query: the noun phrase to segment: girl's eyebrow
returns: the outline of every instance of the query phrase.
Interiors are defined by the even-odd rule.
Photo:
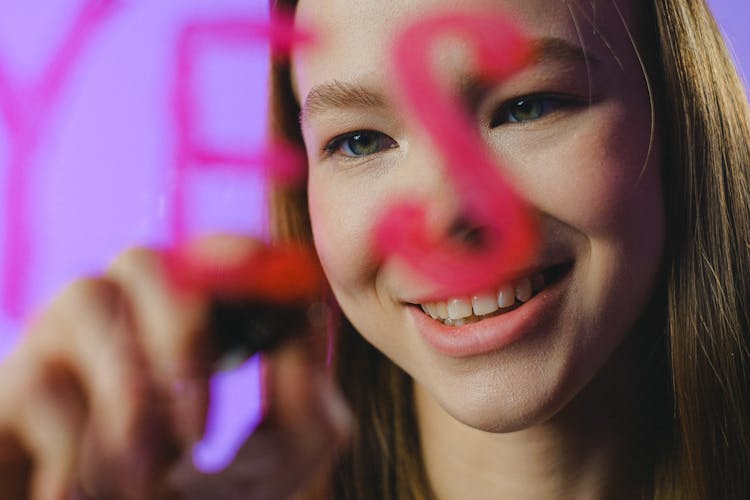
[[[577,44],[558,37],[542,37],[531,41],[532,48],[535,54],[534,63],[540,63],[556,61],[561,62],[590,64],[594,66],[600,65],[601,61],[589,51]]]
[[[301,123],[307,121],[313,116],[333,108],[382,108],[387,106],[387,100],[382,93],[367,86],[359,83],[351,83],[333,80],[316,86],[309,92],[301,109],[299,119]],[[531,41],[535,56],[532,65],[553,62],[558,62],[579,64],[583,63],[595,67],[600,65],[600,60],[581,46],[558,37],[542,37]],[[463,94],[469,93],[482,85],[473,78],[463,81]]]
[[[309,92],[301,109],[300,116],[300,122],[308,120],[310,116],[320,113],[331,108],[363,108],[386,107],[386,100],[382,93],[372,90],[365,85],[354,83],[346,83],[338,80],[334,80],[316,86]]]

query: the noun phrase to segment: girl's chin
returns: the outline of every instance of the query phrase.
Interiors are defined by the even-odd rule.
[[[434,412],[461,424],[479,431],[493,433],[512,433],[528,429],[548,422],[563,408],[570,398],[561,385],[550,381],[546,383],[538,379],[531,383],[519,383],[510,388],[485,385],[488,389],[478,389],[481,385],[475,386],[470,392],[459,387],[449,394],[446,385],[436,388],[434,393],[420,384],[416,385],[417,406],[420,412]],[[551,391],[546,385],[558,386]]]

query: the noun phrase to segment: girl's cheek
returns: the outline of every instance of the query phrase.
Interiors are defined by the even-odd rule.
[[[555,129],[549,136],[536,136],[533,141],[522,138],[506,143],[505,147],[510,151],[508,164],[513,170],[520,190],[535,209],[579,230],[590,237],[609,233],[627,220],[640,216],[660,197],[658,148],[653,148],[649,156],[649,129],[627,115],[619,102],[609,106],[603,106],[583,116],[581,120],[570,123],[566,130]]]
[[[347,196],[345,188],[338,188],[334,185],[323,186],[312,179],[309,186],[309,209],[314,240],[321,263],[333,288],[351,288],[361,284],[375,272],[376,264],[370,248],[370,235],[375,223],[374,215],[367,216],[371,208],[368,197],[359,197]]]

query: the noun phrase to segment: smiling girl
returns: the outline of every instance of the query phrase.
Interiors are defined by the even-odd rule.
[[[309,162],[307,193],[277,192],[276,226],[283,238],[313,239],[333,291],[346,317],[337,339],[337,375],[359,424],[332,484],[336,498],[741,498],[750,492],[746,472],[750,463],[749,364],[750,256],[750,162],[747,100],[711,16],[702,1],[445,1],[433,0],[339,2],[295,1],[297,18],[326,34],[322,49],[295,55],[289,68],[276,66],[274,87],[278,134],[305,144]],[[367,242],[378,212],[404,193],[426,200],[438,226],[449,229],[463,214],[434,143],[389,100],[389,49],[396,31],[434,9],[480,10],[501,9],[514,17],[538,50],[534,63],[473,99],[478,131],[503,164],[503,173],[539,217],[541,248],[528,276],[473,296],[433,298],[432,292],[395,262],[378,262]],[[446,54],[441,55],[440,68],[456,82],[470,70],[464,58]],[[498,349],[492,339],[506,335],[517,340]]]
[[[225,474],[206,477],[183,464],[170,473],[176,458],[201,434],[214,351],[208,315],[212,294],[170,288],[159,252],[140,248],[123,254],[105,276],[74,284],[36,321],[22,347],[0,369],[0,486],[9,498],[65,498],[72,489],[82,498],[192,498],[485,499],[734,499],[750,497],[750,115],[745,94],[703,0],[277,0],[271,7],[293,9],[297,22],[318,30],[321,44],[273,64],[271,133],[305,148],[308,162],[307,184],[301,188],[273,187],[271,217],[275,243],[302,242],[314,245],[341,315],[328,323],[329,339],[318,333],[281,347],[266,357],[267,417]],[[467,216],[438,145],[392,97],[390,62],[392,42],[402,29],[436,11],[478,14],[498,11],[513,17],[536,51],[531,63],[501,82],[483,86],[460,85],[477,77],[461,41],[446,39],[436,52],[441,81],[468,104],[478,134],[538,223],[539,250],[514,278],[468,294],[443,293],[395,258],[382,258],[372,247],[372,234],[382,210],[407,196],[425,202],[431,226],[470,246],[487,229]],[[260,252],[260,244],[238,237],[215,237],[194,243],[188,250],[229,270]]]

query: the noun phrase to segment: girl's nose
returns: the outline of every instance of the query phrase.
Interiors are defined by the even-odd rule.
[[[456,218],[452,225],[450,225],[446,236],[457,243],[465,246],[471,249],[478,249],[483,247],[487,241],[487,227],[479,224],[469,216],[465,215],[461,215]]]
[[[438,150],[428,141],[422,140],[411,144],[399,169],[401,178],[399,182],[408,189],[407,199],[414,200],[424,203],[427,210],[427,224],[433,232],[466,246],[477,249],[482,246],[486,239],[487,229],[471,217],[467,210],[465,193],[460,193],[445,164],[445,159],[441,157]],[[476,182],[486,182],[482,178]]]

